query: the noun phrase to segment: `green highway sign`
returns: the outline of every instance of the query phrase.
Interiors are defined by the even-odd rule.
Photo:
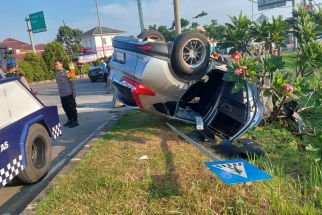
[[[44,16],[43,11],[41,11],[39,12],[33,13],[29,15],[30,22],[32,31],[33,33],[37,33],[46,31],[46,25]]]

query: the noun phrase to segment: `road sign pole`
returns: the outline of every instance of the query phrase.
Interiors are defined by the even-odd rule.
[[[36,51],[34,46],[33,39],[32,31],[30,25],[30,21],[29,17],[26,17],[25,19],[27,26],[27,31],[29,34],[30,41],[33,51],[34,54],[36,54]]]
[[[173,0],[174,6],[174,13],[175,23],[176,35],[182,34],[181,33],[181,24],[180,13],[179,4],[179,0]]]

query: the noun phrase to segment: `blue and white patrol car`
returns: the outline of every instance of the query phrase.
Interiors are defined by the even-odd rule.
[[[61,135],[57,106],[46,106],[25,87],[20,81],[14,78],[0,80],[0,169],[0,188],[7,185],[16,175],[22,183],[34,183],[38,181],[49,171],[51,164],[51,138],[56,138]]]

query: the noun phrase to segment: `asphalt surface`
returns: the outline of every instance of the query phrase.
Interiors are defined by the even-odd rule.
[[[0,190],[0,214],[18,214],[25,209],[28,204],[40,193],[57,174],[83,147],[98,132],[109,124],[113,122],[124,109],[117,109],[112,108],[112,95],[107,93],[107,89],[104,82],[93,83],[88,80],[90,79],[80,79],[75,81],[77,93],[76,99],[78,114],[79,126],[74,128],[68,128],[62,127],[62,136],[52,142],[52,147],[53,159],[51,171],[38,183],[31,185],[21,185],[15,181]],[[55,82],[32,85],[32,88],[38,93],[37,96],[46,106],[57,105],[61,124],[64,124],[67,120],[60,103],[57,87]]]

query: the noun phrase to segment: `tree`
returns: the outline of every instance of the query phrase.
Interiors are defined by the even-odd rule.
[[[30,81],[39,81],[43,80],[52,79],[53,77],[50,73],[49,74],[47,68],[46,64],[41,56],[36,55],[33,53],[27,53],[23,61],[19,63],[19,71]]]
[[[315,39],[318,35],[322,34],[321,23],[319,19],[322,17],[322,10],[308,12],[303,8],[299,8],[295,14],[295,24],[294,26],[295,34],[298,40],[299,45],[298,58],[298,62],[299,68],[297,72],[297,76],[305,77],[313,73],[317,75],[319,70],[322,66],[322,44]]]
[[[80,43],[81,39],[80,36],[81,36],[83,32],[81,30],[77,29],[73,29],[68,26],[60,26],[58,30],[57,39],[57,41],[63,43],[65,47],[68,51],[69,56],[72,58],[76,56],[80,53]]]
[[[212,24],[208,25],[206,25],[204,26],[206,33],[207,36],[214,39],[218,41],[222,41],[224,37],[225,27],[224,25],[218,25],[213,22]]]
[[[182,18],[180,19],[181,21],[181,29],[182,27],[183,31],[187,31],[188,30],[187,26],[188,27],[190,23],[187,19]],[[175,21],[173,21],[172,25],[170,29],[170,30],[174,30],[175,26]]]
[[[248,51],[247,48],[248,45],[251,40],[251,35],[250,37],[252,23],[251,22],[247,16],[240,13],[239,17],[230,17],[230,19],[232,23],[226,23],[226,27],[224,35],[225,39],[223,46],[224,48],[233,47],[238,50],[241,51]]]
[[[147,28],[150,30],[156,30],[163,34],[167,42],[168,41],[173,41],[176,35],[175,30],[171,29],[164,25],[156,26],[157,25],[152,25],[151,27],[151,25]]]
[[[280,55],[280,48],[287,35],[287,28],[288,26],[285,21],[283,21],[281,16],[277,17],[277,18],[273,17],[272,22],[272,23],[267,22],[269,21],[264,20],[262,23],[254,22],[253,34],[253,38],[254,36],[256,42],[262,42],[262,40],[265,44],[265,47],[269,54],[272,55],[274,50],[273,49],[273,44],[274,44],[278,51],[278,55]]]
[[[281,17],[273,18],[272,23],[264,21],[260,24],[255,22],[253,27],[249,23],[247,18],[240,15],[239,18],[231,17],[232,23],[227,25],[227,33],[224,43],[230,45],[238,50],[249,50],[248,40],[255,38],[256,42],[263,43],[268,47],[268,53],[257,57],[253,57],[252,53],[249,52],[238,61],[231,64],[228,72],[224,74],[224,79],[228,81],[234,82],[233,92],[237,92],[243,87],[241,83],[245,80],[257,85],[263,90],[263,96],[268,97],[273,99],[274,110],[269,120],[274,121],[280,116],[281,110],[285,107],[285,103],[291,101],[295,103],[298,99],[305,105],[299,108],[299,113],[307,109],[314,107],[320,108],[322,100],[322,44],[316,40],[316,36],[321,34],[319,19],[320,10],[314,10],[308,11],[301,7],[295,12],[295,17],[292,21],[299,45],[297,55],[297,67],[296,71],[289,71],[284,69],[283,56],[274,56],[272,49],[273,44],[280,47],[287,33],[287,24],[283,21]],[[241,28],[246,32],[253,28],[253,34],[248,36],[241,32]],[[300,126],[300,133],[306,132],[303,122]],[[267,78],[271,81],[265,86],[264,82]]]
[[[196,22],[192,22],[191,25],[190,29],[193,30],[197,30],[197,29],[199,25],[200,24]]]
[[[43,57],[46,63],[48,69],[50,73],[54,75],[54,62],[56,59],[60,59],[62,62],[65,68],[68,68],[68,64],[70,61],[70,60],[66,52],[62,43],[55,41],[52,42],[47,44],[45,50],[43,54]]]
[[[321,23],[322,9],[310,11],[305,10],[305,8],[299,8],[295,14],[295,22],[294,26],[295,34],[297,38],[299,46],[298,48],[297,61],[296,81],[301,84],[302,88],[306,91],[307,95],[307,100],[306,104],[310,104],[310,107],[320,107],[322,102],[322,43],[316,40],[316,37],[322,33]]]
[[[223,37],[223,33],[225,29],[225,26],[221,25],[217,25],[217,21],[212,19],[212,23],[209,25],[204,25],[205,30],[208,37],[218,40],[221,40]],[[175,38],[176,34],[174,28],[174,23],[170,28],[164,25],[156,26],[158,25],[151,25],[147,28],[150,30],[156,30],[163,34],[167,41],[173,41]],[[181,23],[183,30],[184,31],[193,30],[197,30],[198,26],[200,25],[196,22],[192,22],[190,26],[189,25],[189,21],[183,18],[181,19]]]
[[[216,25],[218,25],[218,20],[216,19],[212,19],[211,22],[211,24]]]

